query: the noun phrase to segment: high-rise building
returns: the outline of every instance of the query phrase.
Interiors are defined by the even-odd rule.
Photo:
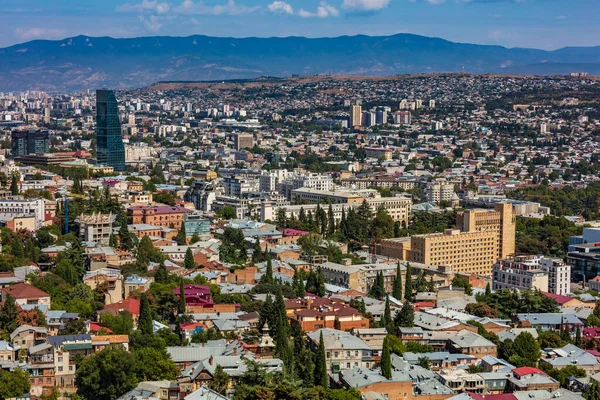
[[[238,134],[233,138],[235,138],[235,142],[236,150],[241,150],[247,148],[251,148],[254,146],[254,142],[253,135],[251,134]]]
[[[449,229],[442,233],[437,233],[411,236],[409,255],[411,261],[437,266],[449,266],[456,272],[474,274],[483,276],[492,274],[492,266],[500,259],[507,258],[515,253],[516,215],[511,203],[498,203],[494,205],[494,210],[470,210],[457,213],[457,229]]]
[[[116,171],[125,171],[125,151],[122,136],[117,103],[113,90],[96,90],[96,116],[97,124],[96,128],[97,142],[97,159],[98,163],[114,167]]]
[[[401,125],[411,125],[411,112],[409,111],[399,111],[394,113],[394,124]]]
[[[424,199],[429,202],[438,203],[444,201],[451,202],[453,198],[454,194],[454,184],[449,182],[437,181],[432,182],[426,182],[424,189]]]
[[[352,127],[357,126],[361,126],[362,124],[362,106],[360,105],[354,105],[351,107],[350,118],[350,124]]]
[[[49,134],[47,130],[43,130],[29,129],[31,130],[17,131],[12,132],[11,139],[11,153],[13,157],[25,156],[31,154],[43,154],[49,152]]]

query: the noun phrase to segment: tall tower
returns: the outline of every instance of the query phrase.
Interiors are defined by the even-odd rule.
[[[350,118],[351,127],[356,126],[361,126],[362,124],[362,109],[361,105],[354,105],[351,107]]]
[[[114,167],[116,171],[125,171],[125,152],[121,132],[121,126],[119,118],[117,102],[113,91],[109,90],[96,90],[96,116],[97,124],[96,128],[97,142],[97,159],[98,163]]]

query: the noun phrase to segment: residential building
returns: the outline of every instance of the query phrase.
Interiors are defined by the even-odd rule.
[[[118,104],[113,91],[109,90],[96,90],[96,124],[97,156],[98,164],[107,165],[113,167],[115,171],[125,171],[125,151],[121,133],[121,126],[119,118]]]
[[[360,105],[353,105],[351,106],[350,115],[350,125],[351,127],[360,126],[362,125],[362,106]]]
[[[112,232],[112,226],[116,219],[116,215],[112,215],[112,213],[106,214],[95,213],[90,215],[81,215],[74,221],[79,227],[79,235],[85,242],[96,242],[108,246]]]
[[[567,264],[561,259],[549,258],[545,257],[541,259],[541,269],[548,273],[548,292],[560,295],[565,295],[571,292],[570,286],[571,278],[571,266]]]
[[[505,288],[521,290],[537,289],[544,292],[548,292],[548,273],[540,268],[540,258],[535,256],[516,256],[508,259],[501,259],[493,266],[492,275],[492,289],[496,290]]]
[[[392,158],[393,153],[392,149],[385,147],[365,147],[365,152],[367,157],[370,158],[386,160],[391,160]]]
[[[46,218],[45,209],[45,203],[44,199],[11,200],[5,199],[0,199],[0,215],[5,214],[11,215],[28,216],[35,216],[36,226],[38,229],[42,226]]]
[[[432,182],[427,182],[424,187],[423,196],[426,201],[434,203],[446,202],[450,203],[453,199],[455,193],[454,190],[454,184],[449,182],[439,181]]]
[[[361,339],[348,332],[326,328],[308,333],[309,343],[310,346],[315,352],[319,344],[321,332],[322,333],[325,347],[327,370],[330,373],[339,373],[340,371],[349,370],[356,367],[368,369],[375,365],[379,358],[377,352],[375,351]]]
[[[184,222],[184,215],[190,211],[186,208],[174,206],[134,206],[136,207],[131,207],[127,210],[128,214],[132,219],[132,224],[146,224],[173,228],[179,230]]]
[[[235,143],[235,147],[238,151],[246,148],[251,149],[254,145],[254,139],[252,134],[245,134],[242,133],[234,135]]]
[[[33,286],[26,283],[17,283],[17,284],[1,289],[2,293],[2,301],[5,301],[7,295],[11,295],[15,300],[16,304],[21,306],[26,305],[51,305],[51,299],[49,294]]]
[[[124,298],[127,298],[131,296],[132,292],[145,292],[150,289],[150,284],[153,282],[154,278],[141,277],[136,274],[132,274],[125,279],[124,286]]]

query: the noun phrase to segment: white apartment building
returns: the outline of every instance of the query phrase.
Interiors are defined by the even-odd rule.
[[[37,229],[42,226],[45,219],[45,204],[44,199],[13,200],[2,199],[0,202],[0,216],[3,214],[18,214],[31,215],[35,216]]]
[[[280,170],[262,171],[262,172],[259,178],[259,189],[261,192],[272,193],[277,192],[277,185],[281,182],[285,180],[289,174],[287,170],[279,169]]]
[[[156,151],[154,148],[150,147],[145,143],[138,143],[131,145],[125,145],[125,158],[127,162],[138,161],[145,159],[152,158],[156,156]]]
[[[248,178],[236,177],[225,177],[223,181],[224,192],[226,196],[239,197],[244,193],[256,191],[257,187],[257,181]]]
[[[278,192],[283,195],[288,199],[291,199],[292,193],[293,190],[301,188],[307,188],[324,191],[331,191],[334,187],[333,180],[330,176],[314,173],[303,175],[297,174],[290,176],[279,184]]]
[[[541,268],[541,257],[537,256],[515,256],[517,257],[506,259],[501,259],[493,266],[492,273],[492,289],[495,290],[506,288],[520,290],[537,289],[544,292],[548,292],[549,284],[549,274]]]
[[[438,181],[428,182],[425,185],[423,193],[424,193],[424,200],[435,203],[439,203],[442,201],[446,201],[451,202],[453,198],[454,192],[454,184],[446,182]]]
[[[562,259],[545,258],[541,258],[541,268],[548,273],[548,291],[555,294],[564,295],[570,293],[571,271],[571,266],[565,263]]]

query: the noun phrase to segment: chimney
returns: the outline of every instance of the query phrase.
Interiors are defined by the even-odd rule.
[[[214,360],[214,359],[212,355],[209,359],[209,363],[212,367]]]

